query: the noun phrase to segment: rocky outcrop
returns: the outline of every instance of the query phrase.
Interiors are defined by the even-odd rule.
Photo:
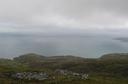
[[[70,76],[76,78],[84,79],[88,79],[88,76],[90,75],[83,73],[78,73],[66,70],[58,69],[54,71],[56,72],[54,73],[61,75]]]
[[[15,73],[10,76],[13,78],[20,79],[33,80],[43,80],[48,79],[48,74],[44,72],[22,72],[18,73]]]

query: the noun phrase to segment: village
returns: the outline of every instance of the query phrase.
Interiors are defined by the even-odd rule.
[[[89,75],[87,74],[78,73],[66,70],[60,69],[56,69],[55,72],[54,70],[52,74],[51,74],[44,72],[19,72],[11,74],[11,77],[16,79],[27,80],[36,80],[40,81],[52,79],[53,80],[57,79],[58,77],[62,77],[62,76],[66,78],[69,78],[78,79],[78,78],[83,80],[87,80]]]

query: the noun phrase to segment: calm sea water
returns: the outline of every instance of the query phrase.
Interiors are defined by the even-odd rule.
[[[128,44],[127,42],[123,42],[113,39],[113,37],[101,36],[47,36],[39,35],[41,36],[33,35],[15,35],[17,34],[11,35],[1,34],[0,37],[0,57],[5,58],[10,58],[24,54],[29,53],[35,53],[47,56],[62,55],[72,55],[84,57],[99,57],[104,54],[108,53],[123,52],[128,52]]]

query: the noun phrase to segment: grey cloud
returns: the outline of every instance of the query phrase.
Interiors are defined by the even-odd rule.
[[[74,28],[91,29],[99,27],[101,27],[105,29],[105,27],[122,27],[128,27],[128,19],[127,21],[128,7],[127,5],[128,1],[126,0],[4,0],[0,0],[0,23],[4,24],[5,25],[10,25],[7,27],[13,27],[11,28],[15,30],[14,25],[16,25],[15,27],[24,29],[28,27],[33,27],[37,28],[38,27],[41,29],[42,26],[42,31],[45,31],[46,29],[47,28],[43,26],[52,26],[49,28],[53,28],[57,26],[57,28]],[[2,30],[3,25],[0,24],[0,29]]]

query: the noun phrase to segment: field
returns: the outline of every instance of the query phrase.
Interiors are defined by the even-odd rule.
[[[105,55],[100,58],[94,59],[83,58],[72,56],[63,56],[45,57],[40,55],[34,54],[27,54],[14,58],[13,60],[7,59],[0,59],[0,84],[127,84],[128,82],[128,61],[127,54],[111,54]],[[116,57],[113,56],[118,56],[118,60]]]

